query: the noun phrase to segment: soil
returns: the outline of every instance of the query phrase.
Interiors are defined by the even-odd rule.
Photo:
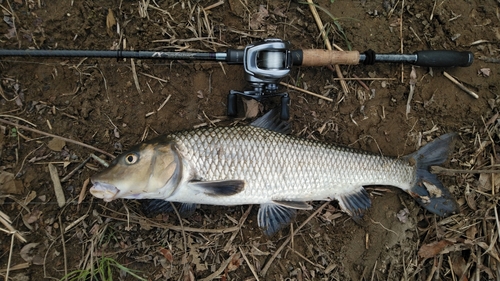
[[[258,206],[254,206],[240,228],[236,228],[249,206],[227,207],[201,206],[193,216],[179,220],[174,213],[149,218],[142,213],[138,201],[120,200],[106,203],[88,194],[87,178],[104,168],[92,158],[62,185],[67,204],[59,208],[48,166],[52,162],[62,179],[93,153],[109,161],[109,157],[85,147],[0,123],[0,173],[16,176],[12,190],[0,190],[0,210],[10,217],[12,226],[26,238],[27,244],[15,239],[11,247],[11,234],[1,232],[0,270],[6,270],[11,253],[10,267],[27,263],[25,269],[9,270],[9,280],[62,279],[65,273],[88,269],[104,257],[110,257],[148,280],[201,280],[221,268],[217,278],[226,280],[304,280],[426,280],[433,275],[438,280],[497,280],[498,274],[495,216],[495,181],[492,189],[484,188],[482,175],[457,172],[439,176],[461,204],[461,213],[444,219],[426,212],[407,194],[391,187],[369,187],[373,203],[361,224],[355,223],[332,202],[309,221],[283,250],[277,249],[314,211],[300,211],[293,224],[272,237],[265,237],[257,225],[256,217]],[[342,48],[363,51],[372,49],[379,53],[409,53],[421,50],[440,49],[474,52],[475,60],[471,67],[434,68],[385,63],[339,67],[345,77],[382,78],[386,80],[363,80],[369,91],[356,80],[347,80],[349,94],[343,91],[337,74],[328,67],[294,67],[282,81],[332,98],[330,102],[290,89],[290,112],[293,135],[329,142],[391,156],[404,156],[437,136],[450,132],[458,132],[457,144],[446,167],[456,169],[485,169],[497,166],[500,160],[499,107],[500,69],[498,65],[500,30],[497,0],[448,1],[373,1],[321,0],[316,2],[329,39]],[[116,155],[144,139],[201,125],[231,126],[234,120],[225,116],[228,91],[249,89],[242,66],[212,62],[91,58],[57,58],[5,57],[0,59],[0,77],[3,91],[0,100],[0,118],[24,125],[29,121],[39,130],[85,143]],[[5,23],[0,25],[1,49],[67,49],[100,50],[224,51],[228,48],[240,48],[265,38],[273,37],[290,41],[294,49],[325,49],[324,43],[308,6],[299,1],[229,1],[203,12],[216,1],[61,1],[1,0]],[[444,70],[480,96],[475,100],[444,76]],[[131,274],[112,266],[115,280],[136,280]],[[263,112],[275,107],[280,99],[269,98],[262,102]],[[264,277],[261,270],[278,250],[278,255]],[[408,115],[406,109],[412,83],[415,87]],[[118,25],[107,28],[111,12]],[[241,100],[238,105],[240,117],[245,114]],[[423,253],[430,247],[433,254]],[[322,202],[314,202],[316,210]]]

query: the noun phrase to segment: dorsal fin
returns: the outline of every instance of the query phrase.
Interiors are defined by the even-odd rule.
[[[285,134],[291,134],[291,128],[290,124],[286,121],[281,120],[280,116],[280,112],[276,107],[266,113],[261,117],[252,122],[250,125],[256,127],[262,128],[273,131]]]

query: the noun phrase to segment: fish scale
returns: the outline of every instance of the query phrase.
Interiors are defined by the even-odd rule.
[[[205,204],[230,205],[247,204],[250,197],[254,200],[253,204],[269,203],[273,200],[326,200],[336,198],[340,195],[352,193],[367,185],[391,185],[406,189],[410,187],[415,176],[416,168],[404,160],[376,155],[347,148],[327,144],[312,140],[306,140],[251,126],[241,126],[237,127],[219,127],[181,132],[169,135],[178,148],[179,152],[201,181],[216,181],[232,179],[240,179],[245,181],[245,188],[241,193],[228,197],[207,198]],[[175,197],[175,193],[172,199],[181,202],[189,202],[190,198]]]

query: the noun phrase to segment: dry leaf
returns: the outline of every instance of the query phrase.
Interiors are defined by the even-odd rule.
[[[7,172],[3,171],[0,171],[0,194],[22,194],[24,191],[24,187],[21,182],[15,180],[14,174],[12,173]]]
[[[491,69],[489,68],[482,68],[478,71],[478,75],[486,77],[489,77],[491,73]]]
[[[194,275],[191,269],[192,268],[186,267],[185,267],[183,279],[185,281],[194,281],[196,280]]]
[[[28,262],[32,261],[33,257],[31,254],[31,251],[39,245],[39,243],[29,243],[22,248],[20,252],[21,257],[27,262]]]
[[[236,253],[238,254],[235,254],[230,262],[227,267],[228,272],[234,271],[235,270],[242,264],[243,260],[242,256],[241,258],[241,253]]]
[[[33,200],[35,199],[37,195],[36,191],[32,190],[24,200],[24,204],[27,205]]]
[[[113,34],[112,27],[116,25],[117,24],[113,11],[110,9],[108,9],[108,14],[106,20],[107,32],[110,37],[112,37]]]
[[[173,257],[171,251],[169,249],[161,248],[160,251],[162,253],[166,260],[170,262],[171,264],[173,260]]]
[[[284,7],[276,7],[271,13],[284,18],[288,17],[283,13],[286,11],[286,6],[282,6]]]
[[[270,15],[264,5],[260,5],[259,7],[259,11],[257,13],[253,14],[250,20],[249,25],[252,30],[256,30],[260,28],[263,24],[265,19],[266,18]]]
[[[467,267],[467,264],[465,260],[462,256],[457,254],[458,255],[453,255],[453,257],[451,261],[453,266],[453,271],[456,276],[462,279],[458,279],[458,280],[463,281],[468,280],[464,273]],[[463,277],[463,278],[460,277],[464,276]]]
[[[477,210],[477,206],[474,193],[472,192],[466,192],[465,194],[465,198],[468,206],[473,210],[475,211]]]
[[[65,141],[58,138],[54,138],[48,142],[47,146],[52,150],[58,152],[62,151],[62,150],[66,144]]]
[[[444,249],[448,246],[452,244],[453,243],[447,240],[439,240],[441,241],[434,242],[427,244],[422,245],[418,252],[418,254],[421,258],[426,259],[434,257],[437,255]]]
[[[468,229],[466,231],[466,235],[468,239],[473,240],[474,240],[478,231],[477,230],[476,226],[474,225],[473,225]]]
[[[242,99],[244,104],[245,110],[245,117],[248,118],[253,118],[257,116],[260,110],[260,103],[257,101],[253,99]]]
[[[493,183],[494,181],[494,185],[495,189],[496,189],[500,188],[500,174],[495,174],[481,173],[479,179],[479,189],[484,192],[491,191],[492,189]]]
[[[42,213],[43,212],[39,210],[35,210],[30,213],[23,216],[24,223],[25,222],[29,224],[36,222],[40,217]]]
[[[408,220],[409,210],[406,208],[405,208],[401,210],[397,213],[397,216],[398,220],[402,223],[406,223]]]

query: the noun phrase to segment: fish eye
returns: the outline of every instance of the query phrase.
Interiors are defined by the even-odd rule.
[[[125,156],[125,162],[130,165],[133,164],[135,164],[138,160],[139,158],[137,154],[133,153],[130,153]]]

